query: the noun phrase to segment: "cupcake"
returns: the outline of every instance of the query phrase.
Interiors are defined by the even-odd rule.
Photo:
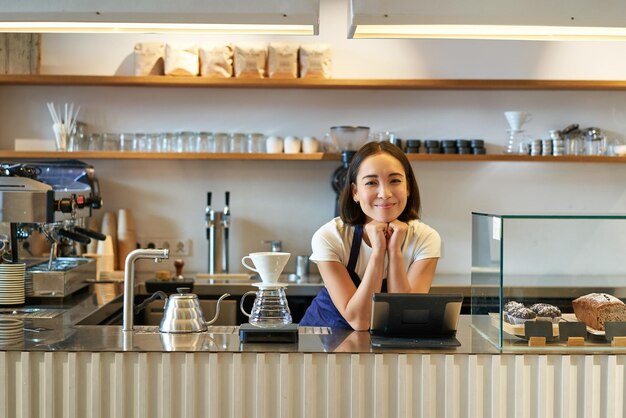
[[[528,308],[537,314],[537,320],[541,320],[548,321],[554,323],[558,323],[562,315],[560,309],[555,306],[548,304],[542,303],[538,303],[533,305]]]

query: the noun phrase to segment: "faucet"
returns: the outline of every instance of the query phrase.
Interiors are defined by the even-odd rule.
[[[134,311],[133,307],[134,301],[134,286],[135,282],[134,277],[134,264],[137,259],[144,258],[154,258],[155,262],[160,262],[161,260],[169,258],[169,249],[138,249],[130,252],[126,258],[125,262],[124,285],[123,312],[123,320],[122,331],[133,331],[134,319]]]
[[[278,240],[265,240],[261,242],[265,244],[271,244],[271,252],[282,252],[282,241]]]

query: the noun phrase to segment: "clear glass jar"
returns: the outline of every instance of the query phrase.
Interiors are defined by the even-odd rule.
[[[213,134],[209,132],[199,132],[196,137],[195,146],[195,152],[210,152],[211,147],[212,149]]]
[[[161,136],[157,133],[149,133],[144,136],[143,141],[139,144],[140,148],[143,152],[158,152],[158,144]]]
[[[249,133],[247,140],[247,152],[252,153],[265,153],[265,135],[261,133]]]
[[[170,132],[165,132],[160,134],[159,141],[157,147],[157,152],[173,152],[175,143],[175,135]]]
[[[120,151],[120,134],[116,133],[104,133],[102,136],[102,151]]]
[[[76,122],[76,126],[74,130],[70,135],[68,147],[68,151],[89,151],[89,139],[85,132],[86,124],[82,122]]]
[[[195,152],[195,135],[193,132],[183,131],[177,133],[174,151],[179,153],[186,152]]]
[[[139,151],[137,144],[136,135],[133,133],[124,133],[120,134],[120,150],[123,151]]]
[[[210,152],[221,153],[225,153],[229,152],[229,141],[228,134],[222,132],[218,132],[214,134],[213,148]]]
[[[101,151],[102,149],[102,135],[99,133],[91,133],[89,136],[89,145],[88,150],[91,151]]]
[[[232,133],[229,137],[229,152],[234,153],[242,153],[246,152],[247,144],[246,139],[247,135],[242,133]]]
[[[584,138],[582,133],[579,129],[575,129],[565,135],[565,151],[566,155],[580,155],[584,154],[585,150]]]
[[[585,153],[588,155],[605,155],[607,148],[607,142],[606,137],[599,128],[587,128],[584,133],[585,139]]]

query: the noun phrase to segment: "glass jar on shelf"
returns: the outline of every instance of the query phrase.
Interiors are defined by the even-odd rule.
[[[265,153],[265,135],[261,133],[249,133],[247,140],[247,152],[252,153]]]
[[[70,134],[68,147],[68,151],[89,151],[89,138],[85,132],[86,124],[83,122],[76,122],[75,128]]]
[[[247,140],[246,142],[247,135],[242,133],[231,133],[229,137],[229,152],[234,153],[242,153],[246,152],[247,148]]]

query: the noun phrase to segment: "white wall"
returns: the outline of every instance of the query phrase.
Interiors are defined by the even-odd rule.
[[[267,133],[323,136],[328,127],[338,124],[368,125],[375,131],[392,130],[404,138],[485,138],[490,153],[500,153],[507,127],[502,111],[520,108],[534,113],[528,132],[543,137],[548,131],[575,122],[583,127],[598,126],[620,141],[626,134],[626,92],[516,91],[374,91],[168,88],[5,86],[0,88],[0,147],[11,150],[14,138],[51,138],[45,101],[74,102],[82,106],[81,117],[92,131],[169,131],[181,129],[219,131],[259,131]],[[286,250],[296,254],[308,254],[310,235],[333,213],[333,195],[328,178],[339,162],[123,161],[93,161],[100,179],[107,211],[127,207],[135,210],[140,235],[193,238],[195,254],[187,260],[190,270],[207,270],[206,245],[203,214],[206,191],[213,191],[215,207],[221,208],[224,190],[232,192],[233,227],[232,266],[247,252],[263,248],[260,239],[282,239]],[[139,41],[158,39],[183,43],[229,40],[233,42],[287,40],[304,43],[325,42],[332,45],[335,78],[426,78],[623,79],[626,72],[626,44],[581,42],[570,43],[432,40],[346,40],[347,1],[322,0],[320,37],[279,38],[234,36],[227,37],[152,35],[44,35],[41,72],[53,74],[132,74],[132,46]],[[444,240],[444,255],[439,266],[439,273],[470,273],[471,211],[602,213],[626,212],[626,166],[619,164],[489,163],[414,162],[422,194],[424,221],[439,230]]]

